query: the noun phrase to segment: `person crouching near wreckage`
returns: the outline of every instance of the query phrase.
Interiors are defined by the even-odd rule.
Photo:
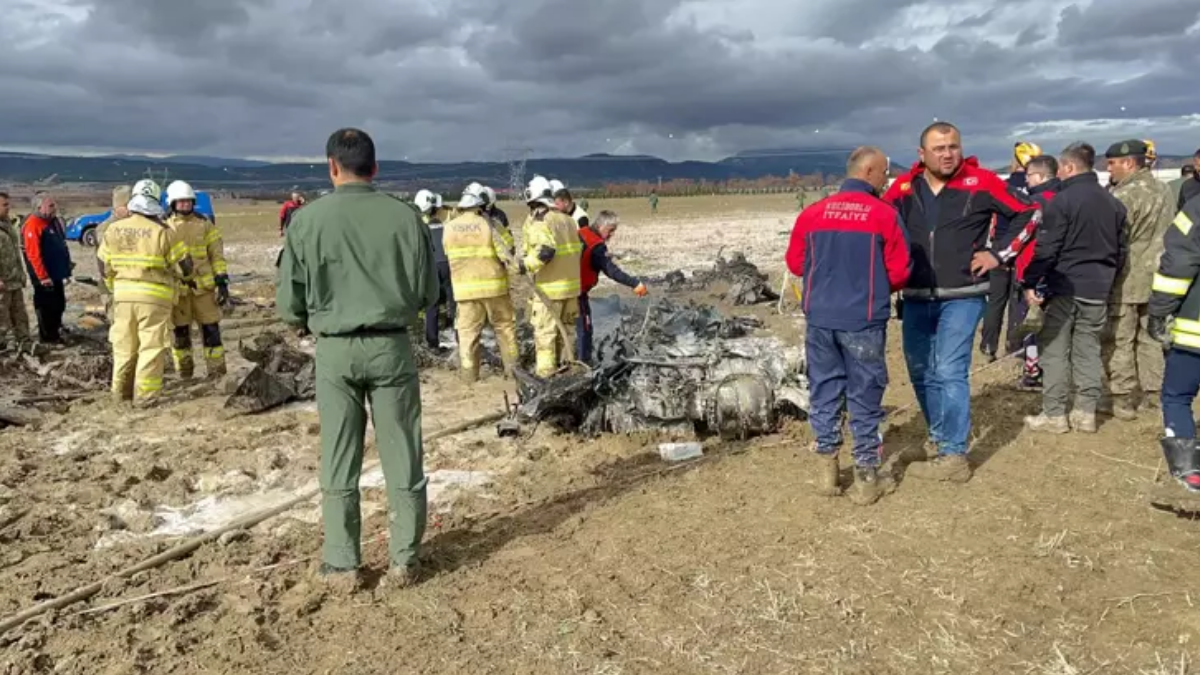
[[[878,147],[860,147],[851,154],[847,167],[847,179],[839,192],[808,207],[798,216],[786,255],[787,268],[802,281],[802,303],[807,322],[806,346],[810,395],[810,422],[816,437],[815,450],[821,460],[817,490],[828,496],[840,495],[838,454],[842,443],[842,416],[848,407],[853,435],[854,485],[851,500],[864,506],[873,503],[893,486],[890,479],[878,474],[883,456],[880,426],[884,419],[882,401],[888,378],[886,359],[886,330],[891,311],[890,294],[904,287],[912,267],[904,227],[896,210],[878,197],[887,180],[888,158]],[[866,272],[855,262],[869,260]]]
[[[465,189],[457,206],[460,213],[444,226],[444,250],[449,263],[449,274],[452,293],[457,302],[456,329],[458,337],[461,374],[465,382],[472,383],[478,380],[480,367],[481,333],[486,323],[490,323],[495,333],[506,375],[510,375],[517,363],[518,353],[515,310],[509,291],[508,273],[504,261],[513,259],[513,236],[485,214],[488,203],[488,196],[484,186],[473,182]]]
[[[579,238],[577,224],[571,217],[555,209],[552,186],[544,176],[534,176],[525,190],[525,200],[531,211],[523,227],[523,256],[518,263],[519,274],[532,276],[535,290],[531,303],[531,321],[534,331],[536,354],[536,376],[543,378],[552,377],[559,366],[559,354],[570,355],[574,350],[574,325],[579,313],[578,299],[581,290],[580,263],[583,246]]]
[[[167,187],[168,216],[167,223],[187,248],[195,266],[193,287],[181,289],[173,311],[174,339],[172,353],[175,368],[181,379],[191,379],[194,374],[194,359],[190,327],[195,323],[200,326],[207,376],[212,377],[224,376],[226,369],[225,355],[220,330],[221,308],[229,299],[229,282],[227,264],[224,257],[222,234],[214,223],[194,211],[196,196],[192,187],[184,181],[175,181]]]
[[[101,242],[97,256],[105,284],[112,296],[114,314],[109,336],[113,351],[112,395],[115,401],[132,401],[137,405],[149,405],[161,394],[166,354],[170,345],[168,333],[180,284],[191,287],[194,265],[186,245],[163,220],[164,212],[160,203],[161,188],[153,181],[143,180],[135,184],[128,207],[129,215],[110,224]]]

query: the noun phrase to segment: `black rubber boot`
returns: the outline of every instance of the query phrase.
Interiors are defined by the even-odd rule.
[[[1195,439],[1172,438],[1161,438],[1161,445],[1168,468],[1172,476],[1191,492],[1200,492],[1200,452]]]

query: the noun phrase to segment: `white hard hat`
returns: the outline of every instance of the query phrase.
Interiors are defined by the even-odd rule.
[[[484,186],[484,192],[487,200],[487,204],[490,205],[495,204],[497,200],[497,196],[495,190],[489,186]]]
[[[415,194],[414,201],[416,205],[423,213],[427,213],[441,206],[441,200],[440,196],[426,189],[422,189]]]
[[[526,203],[539,203],[549,206],[553,206],[553,200],[552,196],[553,192],[551,182],[539,175],[535,175],[528,184],[525,190],[525,199]]]
[[[157,201],[161,200],[162,193],[159,185],[154,181],[150,179],[143,179],[135,183],[130,197],[142,196]]]
[[[464,191],[457,205],[458,209],[471,209],[481,207],[486,205],[485,196],[477,192],[473,192],[468,189]]]
[[[468,194],[478,198],[482,205],[487,205],[491,201],[488,196],[488,188],[477,182],[472,182],[465,188],[463,193],[464,197]],[[460,203],[460,208],[462,207]]]
[[[553,195],[557,195],[561,191],[566,189],[566,185],[562,181],[555,179],[549,181],[552,196]]]
[[[167,187],[167,202],[169,206],[180,200],[196,200],[196,193],[190,184],[180,180],[176,180]]]

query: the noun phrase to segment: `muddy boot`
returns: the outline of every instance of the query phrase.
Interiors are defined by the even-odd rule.
[[[971,479],[971,469],[968,461],[964,455],[942,455],[931,461],[914,465],[906,470],[906,476],[922,480],[943,482],[966,483]]]
[[[414,564],[403,567],[392,566],[381,583],[381,587],[387,589],[400,589],[409,588],[419,583],[422,579],[422,570],[420,564]]]
[[[1061,434],[1069,433],[1071,429],[1068,420],[1066,416],[1048,416],[1043,413],[1035,416],[1026,416],[1024,419],[1024,426],[1031,431],[1038,433]]]
[[[938,455],[937,445],[934,441],[927,439],[921,446],[908,446],[899,453],[898,458],[899,462],[906,465],[913,463],[930,461],[936,459]]]
[[[816,490],[819,495],[829,497],[836,497],[841,495],[841,489],[839,483],[839,467],[838,454],[817,454],[818,470],[816,484]]]
[[[361,572],[357,569],[344,569],[335,567],[323,562],[317,570],[317,578],[335,595],[343,596],[352,594],[360,589],[362,582]]]
[[[479,381],[479,374],[480,370],[478,364],[471,367],[461,367],[459,373],[459,377],[462,383],[470,385]]]
[[[1138,417],[1138,411],[1131,396],[1127,395],[1122,395],[1118,396],[1113,396],[1111,404],[1112,406],[1111,411],[1114,418],[1124,421],[1135,421]]]
[[[849,493],[850,500],[856,505],[865,506],[873,504],[882,496],[890,492],[893,485],[889,477],[883,474],[875,467],[856,467],[854,473],[854,482]]]
[[[1161,397],[1161,392],[1145,392],[1142,396],[1137,408],[1139,413],[1153,412],[1160,409]]]
[[[1197,446],[1195,439],[1171,438],[1163,438],[1160,442],[1170,474],[1190,492],[1200,492],[1200,450]]]
[[[1095,414],[1073,409],[1068,416],[1068,422],[1071,430],[1081,433],[1097,433],[1097,427]]]

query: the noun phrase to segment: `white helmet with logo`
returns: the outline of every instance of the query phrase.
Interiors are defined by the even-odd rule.
[[[458,208],[474,208],[480,206],[485,206],[490,203],[487,193],[487,188],[478,182],[472,182],[465,188],[461,199]]]
[[[441,207],[443,202],[441,196],[426,189],[419,190],[414,198],[414,202],[421,212],[428,214]]]
[[[156,201],[161,200],[162,192],[160,186],[154,181],[150,179],[143,179],[134,184],[131,197],[136,197],[141,196]]]
[[[553,206],[553,191],[551,182],[544,177],[536,174],[528,184],[525,190],[524,197],[527,204],[537,203],[549,206]]]
[[[190,184],[180,180],[176,180],[169,185],[166,192],[168,205],[173,205],[176,201],[185,200],[196,200],[196,193]]]

